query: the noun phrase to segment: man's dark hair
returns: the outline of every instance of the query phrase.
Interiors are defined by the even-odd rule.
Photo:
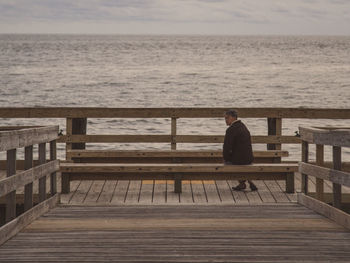
[[[232,109],[231,109],[227,111],[226,110],[225,115],[228,115],[233,117],[236,118],[238,117],[237,111]]]

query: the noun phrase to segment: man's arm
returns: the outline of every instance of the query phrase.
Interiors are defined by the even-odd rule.
[[[230,128],[228,128],[225,135],[223,147],[223,157],[224,161],[228,161],[231,162],[232,160],[232,146],[234,142],[234,135]]]

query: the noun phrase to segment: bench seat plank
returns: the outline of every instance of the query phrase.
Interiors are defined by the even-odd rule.
[[[128,163],[124,164],[108,163],[61,163],[62,181],[62,193],[69,193],[69,182],[75,180],[158,180],[175,180],[175,192],[181,192],[181,181],[184,180],[274,180],[286,180],[286,191],[289,193],[294,192],[294,172],[298,171],[298,164],[287,164],[283,163],[267,164],[233,165],[215,164],[200,164],[196,163],[192,164],[132,164]]]
[[[153,158],[168,157],[172,158],[179,157],[218,157],[222,158],[222,150],[200,150],[196,151],[190,150],[70,150],[66,153],[72,158],[130,158],[134,157]],[[253,153],[254,157],[288,157],[288,151],[274,150],[268,150],[266,151],[254,151]]]
[[[66,173],[92,173],[96,172],[101,173],[113,173],[117,172],[128,173],[179,173],[191,173],[195,172],[202,173],[247,173],[276,172],[298,172],[298,164],[261,164],[239,165],[209,164],[133,164],[121,164],[107,163],[103,164],[95,163],[62,163],[60,166],[61,172]]]

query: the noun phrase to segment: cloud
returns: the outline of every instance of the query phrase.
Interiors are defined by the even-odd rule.
[[[330,33],[337,32],[344,34],[350,34],[347,24],[350,24],[350,0],[296,0],[290,1],[268,0],[135,0],[5,0],[0,0],[0,32],[9,32],[19,24],[23,29],[35,26],[45,29],[45,23],[53,28],[61,28],[62,32],[67,25],[78,25],[82,29],[86,23],[85,31],[94,28],[102,28],[108,25],[114,28],[123,26],[129,26],[132,33],[137,33],[137,27],[142,28],[142,33],[148,24],[152,29],[169,27],[177,29],[178,33],[185,32],[192,28],[193,32],[199,31],[204,32],[207,26],[207,33],[224,32],[232,33],[241,32],[243,27],[251,33],[275,33],[284,32],[287,28],[291,34],[298,33],[298,29],[302,34],[308,27],[310,32],[323,33],[326,27]]]

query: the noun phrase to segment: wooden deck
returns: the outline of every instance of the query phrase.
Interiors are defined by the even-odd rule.
[[[22,232],[0,247],[0,262],[307,262],[349,262],[350,254],[350,232],[329,220],[297,204],[283,204],[267,205],[224,205],[152,206],[148,205],[95,207],[91,206],[62,206],[54,209],[28,226]]]
[[[71,193],[60,196],[62,204],[79,205],[105,205],[152,204],[156,205],[173,204],[252,204],[277,203],[282,203],[297,202],[296,194],[291,194],[285,193],[285,181],[254,181],[259,190],[255,192],[250,191],[248,184],[246,191],[239,192],[231,190],[232,186],[236,186],[239,182],[235,181],[183,181],[183,192],[179,194],[174,193],[174,185],[173,181],[142,180],[128,181],[113,181],[75,181],[71,182]],[[295,184],[297,193],[301,191],[301,176],[297,173],[295,177]],[[330,182],[325,181],[324,189],[326,193],[330,194],[332,190]],[[310,177],[310,192],[315,192],[315,179]],[[343,187],[343,193],[350,193],[350,189]]]
[[[254,181],[259,190],[255,192],[251,192],[247,184],[246,191],[239,192],[231,190],[231,187],[237,185],[238,181],[183,181],[183,192],[179,194],[174,193],[174,181],[137,180],[129,181],[107,181],[98,180],[94,181],[75,181],[71,182],[71,192],[68,194],[61,194],[61,204],[78,205],[119,205],[146,204],[159,205],[172,204],[176,205],[181,204],[251,204],[255,205],[269,203],[293,203],[297,201],[296,194],[291,194],[285,193],[285,181]],[[301,192],[301,175],[296,172],[295,181],[296,192]],[[325,181],[324,184],[325,193],[331,197],[332,187],[331,182]],[[310,176],[310,183],[309,188],[310,192],[315,192],[316,186],[316,179]],[[343,191],[346,202],[350,202],[350,189],[343,186]],[[38,184],[34,183],[34,193],[38,193]],[[58,175],[58,189],[61,189],[61,179]],[[20,189],[16,194],[23,195],[23,189]],[[49,189],[49,180],[47,180],[47,189]],[[0,197],[0,204],[3,200]],[[1,177],[5,177],[4,172]],[[19,196],[18,200],[22,200]]]

